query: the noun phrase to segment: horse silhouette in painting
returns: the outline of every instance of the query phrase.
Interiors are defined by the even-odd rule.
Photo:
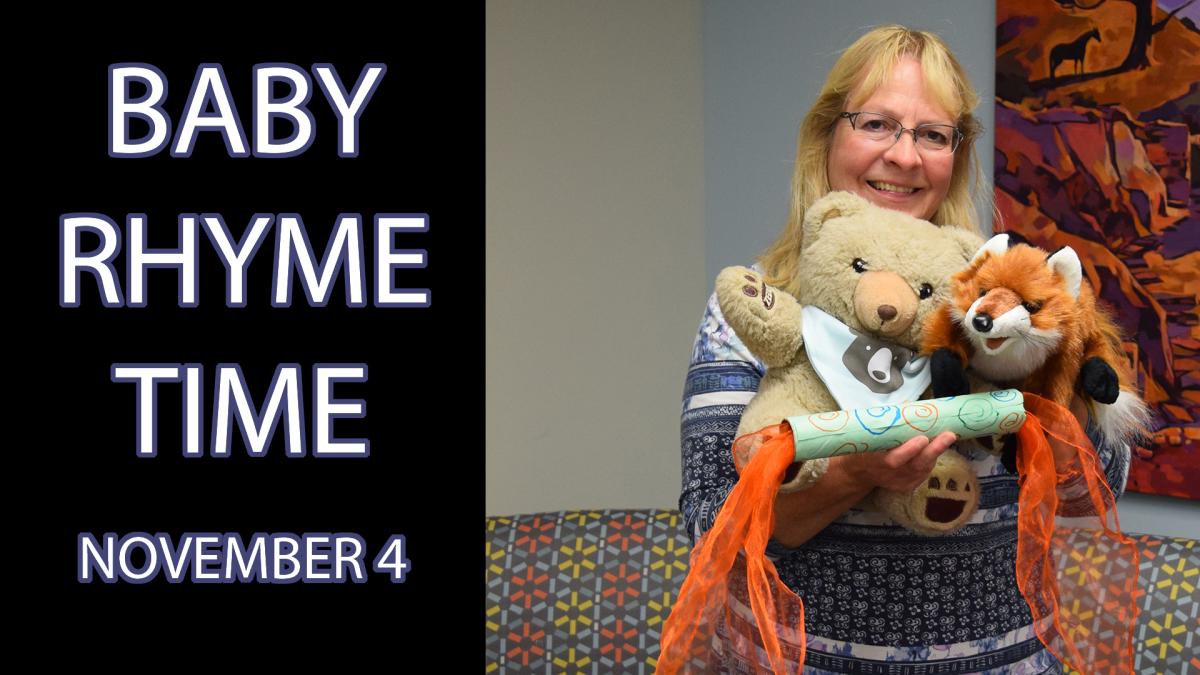
[[[1093,29],[1071,42],[1057,45],[1052,48],[1049,55],[1050,79],[1054,79],[1056,70],[1061,63],[1075,61],[1074,74],[1082,74],[1088,41],[1092,39],[1101,42],[1100,35],[1098,29]]]

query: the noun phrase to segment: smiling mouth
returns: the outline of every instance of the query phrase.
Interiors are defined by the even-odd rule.
[[[901,194],[899,195],[912,194],[918,192],[920,188],[907,187],[881,181],[867,181],[868,185],[878,191],[893,194]]]
[[[934,497],[929,497],[926,502],[925,515],[930,521],[940,523],[948,523],[954,521],[963,513],[965,505],[964,501],[954,499]]]
[[[999,338],[990,338],[985,340],[987,347],[992,350],[996,350],[1000,348],[1010,338],[1006,337],[1001,337]]]

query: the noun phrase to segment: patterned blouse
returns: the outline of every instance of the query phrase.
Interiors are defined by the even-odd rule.
[[[1036,674],[1061,672],[1061,667],[1035,636],[1030,612],[1015,580],[1017,495],[1017,479],[1000,465],[999,459],[972,446],[955,448],[973,464],[981,487],[979,510],[958,532],[934,537],[911,534],[880,513],[852,508],[799,548],[790,549],[772,540],[767,550],[781,577],[805,601],[807,640],[806,673],[867,673],[917,675],[940,673]],[[683,482],[679,505],[692,541],[709,529],[737,478],[730,452],[742,411],[756,391],[765,368],[746,348],[723,318],[714,293],[709,300],[693,349],[684,391],[681,426]],[[1100,448],[1099,453],[1111,489],[1119,497],[1127,479],[1129,449]],[[725,647],[716,650],[726,672],[754,672],[740,655]],[[1088,436],[1097,439],[1089,423]]]

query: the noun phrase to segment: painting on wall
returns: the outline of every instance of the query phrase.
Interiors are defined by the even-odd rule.
[[[1086,276],[1127,332],[1125,349],[1144,395],[1157,417],[1153,442],[1134,452],[1127,489],[1200,500],[1200,141],[1200,0],[997,0],[995,197],[1000,218],[996,230],[1016,231],[1047,251],[1068,244],[1080,253]]]

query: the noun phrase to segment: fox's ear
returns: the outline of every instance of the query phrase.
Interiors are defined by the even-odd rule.
[[[803,242],[815,241],[816,236],[826,221],[833,218],[850,216],[858,214],[872,207],[864,198],[846,191],[835,191],[827,194],[813,203],[811,207],[807,209],[804,215],[804,227]]]
[[[979,261],[985,254],[990,253],[995,256],[1001,255],[1007,251],[1009,247],[1009,235],[1005,233],[1001,233],[994,236],[985,243],[975,254],[971,261],[973,263]]]
[[[1064,280],[1067,288],[1071,293],[1077,299],[1080,293],[1082,275],[1081,263],[1075,251],[1070,246],[1065,246],[1047,257],[1047,265]]]

